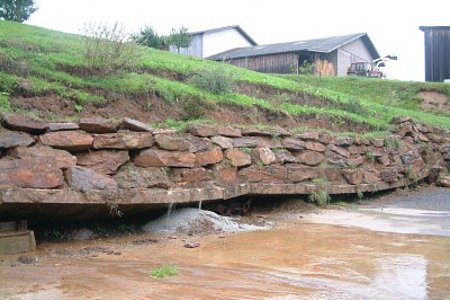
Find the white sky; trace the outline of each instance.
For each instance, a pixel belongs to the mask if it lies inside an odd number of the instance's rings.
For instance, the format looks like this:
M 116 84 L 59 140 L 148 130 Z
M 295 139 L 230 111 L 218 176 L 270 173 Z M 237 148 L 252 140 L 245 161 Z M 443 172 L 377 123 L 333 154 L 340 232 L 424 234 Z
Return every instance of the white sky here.
M 100 0 L 36 0 L 40 10 L 33 14 L 27 23 L 66 32 L 78 33 L 84 24 L 95 21 L 113 23 L 117 21 L 125 26 L 129 32 L 135 32 L 146 25 L 152 26 L 160 33 L 169 33 L 171 28 L 183 25 L 192 31 L 238 24 L 259 44 L 265 44 L 364 32 L 368 33 L 380 55 L 397 54 L 400 60 L 388 65 L 388 78 L 407 80 L 424 80 L 424 50 L 423 33 L 417 27 L 423 25 L 450 25 L 450 2 L 446 0 L 413 0 L 409 1 L 391 0 L 368 1 L 364 0 L 230 0 L 223 1 L 203 0 L 132 0 L 122 1 Z

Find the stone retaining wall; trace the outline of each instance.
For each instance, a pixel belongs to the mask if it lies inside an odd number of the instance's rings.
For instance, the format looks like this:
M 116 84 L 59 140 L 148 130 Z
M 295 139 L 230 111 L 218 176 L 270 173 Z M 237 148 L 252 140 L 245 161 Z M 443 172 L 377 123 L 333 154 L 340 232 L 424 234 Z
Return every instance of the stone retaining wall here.
M 16 115 L 4 116 L 0 130 L 0 218 L 1 214 L 1 203 L 29 203 L 80 204 L 87 203 L 148 204 L 175 203 L 225 199 L 248 194 L 308 194 L 319 189 L 327 190 L 331 194 L 353 193 L 386 189 L 405 185 L 428 176 L 433 181 L 445 182 L 450 163 L 450 131 L 413 122 L 408 118 L 400 118 L 393 121 L 397 130 L 385 139 L 375 139 L 340 137 L 321 132 L 292 133 L 283 129 L 238 128 L 230 126 L 192 125 L 185 134 L 167 130 L 154 130 L 144 123 L 126 118 L 117 126 L 109 120 L 98 118 L 85 118 L 76 123 L 47 123 Z

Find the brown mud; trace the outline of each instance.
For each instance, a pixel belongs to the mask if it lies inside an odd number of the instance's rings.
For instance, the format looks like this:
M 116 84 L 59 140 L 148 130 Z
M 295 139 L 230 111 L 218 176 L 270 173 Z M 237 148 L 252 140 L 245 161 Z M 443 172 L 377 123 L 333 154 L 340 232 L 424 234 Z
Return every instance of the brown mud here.
M 0 257 L 0 293 L 4 299 L 243 299 L 422 299 L 444 299 L 450 295 L 448 280 L 450 265 L 450 239 L 443 237 L 377 232 L 345 227 L 304 222 L 305 208 L 300 206 L 300 212 L 273 211 L 271 217 L 277 227 L 271 230 L 226 234 L 193 235 L 181 234 L 159 236 L 146 234 L 84 242 L 50 243 L 41 244 L 26 265 L 17 261 L 18 255 Z M 179 272 L 178 276 L 160 279 L 149 276 L 148 271 L 164 265 L 174 265 Z M 191 249 L 184 247 L 189 242 L 193 244 L 199 243 L 199 247 Z M 269 217 L 264 215 L 253 214 L 248 220 Z M 289 211 L 295 206 L 288 205 Z

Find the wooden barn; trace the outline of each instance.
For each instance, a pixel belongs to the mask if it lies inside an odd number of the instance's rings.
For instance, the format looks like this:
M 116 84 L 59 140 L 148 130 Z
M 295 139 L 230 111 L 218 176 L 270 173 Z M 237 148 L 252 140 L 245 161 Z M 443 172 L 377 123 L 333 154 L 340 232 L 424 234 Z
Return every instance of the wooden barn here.
M 191 46 L 187 48 L 180 48 L 180 54 L 189 55 L 202 58 L 216 54 L 232 48 L 254 46 L 258 44 L 238 25 L 224 27 L 211 29 L 189 33 L 192 38 Z M 170 47 L 170 52 L 177 52 L 176 47 Z
M 309 40 L 264 45 L 235 48 L 206 58 L 217 61 L 224 61 L 240 67 L 266 73 L 296 73 L 299 67 L 305 64 L 305 62 L 314 64 L 314 70 L 318 75 L 339 76 L 346 76 L 348 69 L 353 62 L 369 62 L 379 57 L 379 54 L 366 32 L 347 35 Z
M 441 82 L 447 79 L 450 80 L 450 26 L 423 26 L 419 27 L 425 34 L 425 81 L 434 81 Z

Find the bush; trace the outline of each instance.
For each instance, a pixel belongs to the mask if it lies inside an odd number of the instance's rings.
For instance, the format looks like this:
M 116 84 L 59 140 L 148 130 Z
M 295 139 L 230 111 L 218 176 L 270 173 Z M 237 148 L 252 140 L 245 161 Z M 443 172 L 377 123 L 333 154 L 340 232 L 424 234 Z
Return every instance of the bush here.
M 141 56 L 141 52 L 137 44 L 129 41 L 123 26 L 119 26 L 117 22 L 111 26 L 99 23 L 91 23 L 84 27 L 85 46 L 84 57 L 86 67 L 95 73 L 101 75 L 106 75 L 120 71 L 124 71 L 133 67 L 137 64 Z
M 183 120 L 187 121 L 188 120 L 194 120 L 204 118 L 207 114 L 208 111 L 212 109 L 212 107 L 214 104 L 202 99 L 195 97 L 189 97 L 187 98 L 182 100 L 181 104 L 183 109 L 182 116 L 181 116 Z
M 211 68 L 203 70 L 201 73 L 195 75 L 191 78 L 191 82 L 196 86 L 202 89 L 204 89 L 214 94 L 221 95 L 233 92 L 234 88 L 234 76 L 230 73 L 226 71 L 223 67 L 216 66 Z
M 140 32 L 132 37 L 133 41 L 138 44 L 152 48 L 158 49 L 162 49 L 164 45 L 164 38 L 163 36 L 159 36 L 156 31 L 151 27 L 147 26 L 140 30 Z

